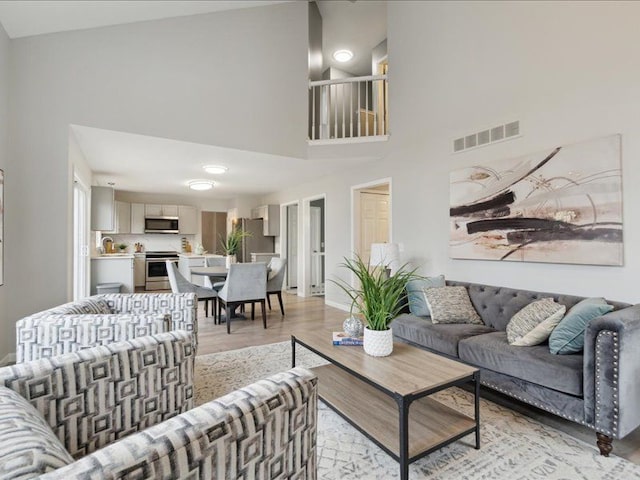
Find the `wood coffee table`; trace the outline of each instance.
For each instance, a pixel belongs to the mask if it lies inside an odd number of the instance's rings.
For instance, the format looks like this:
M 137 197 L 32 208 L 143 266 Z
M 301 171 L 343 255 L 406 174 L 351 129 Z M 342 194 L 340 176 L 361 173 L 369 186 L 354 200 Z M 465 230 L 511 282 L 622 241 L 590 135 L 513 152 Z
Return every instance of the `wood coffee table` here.
M 362 347 L 332 345 L 332 332 L 327 330 L 312 330 L 291 336 L 293 367 L 296 360 L 296 343 L 328 360 L 330 364 L 312 369 L 319 379 L 318 385 L 319 395 L 324 402 L 400 463 L 400 479 L 408 480 L 409 464 L 430 453 L 475 431 L 475 448 L 480 449 L 480 418 L 479 414 L 480 384 L 480 371 L 476 368 L 446 358 L 403 343 L 394 343 L 393 353 L 387 357 L 373 357 L 365 354 Z M 432 393 L 473 381 L 475 389 L 475 416 L 471 418 L 428 397 Z

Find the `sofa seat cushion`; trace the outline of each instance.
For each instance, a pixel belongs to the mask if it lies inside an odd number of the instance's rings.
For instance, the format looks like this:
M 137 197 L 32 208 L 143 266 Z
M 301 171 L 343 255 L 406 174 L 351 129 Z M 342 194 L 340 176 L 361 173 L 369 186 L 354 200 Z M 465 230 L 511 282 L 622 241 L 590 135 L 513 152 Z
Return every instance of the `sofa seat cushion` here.
M 74 460 L 61 443 L 45 420 L 29 402 L 13 390 L 0 386 L 0 480 L 38 478 L 43 474 L 71 464 Z
M 396 318 L 391 324 L 394 336 L 426 348 L 430 350 L 442 353 L 454 357 L 458 357 L 458 344 L 460 340 L 477 335 L 496 331 L 488 326 L 473 324 L 435 324 L 428 318 L 419 317 L 408 314 L 403 314 Z
M 522 347 L 509 345 L 506 332 L 495 332 L 460 340 L 458 349 L 460 359 L 480 367 L 521 379 L 539 385 L 569 394 L 583 397 L 583 355 L 554 355 L 550 353 L 548 343 L 529 347 Z

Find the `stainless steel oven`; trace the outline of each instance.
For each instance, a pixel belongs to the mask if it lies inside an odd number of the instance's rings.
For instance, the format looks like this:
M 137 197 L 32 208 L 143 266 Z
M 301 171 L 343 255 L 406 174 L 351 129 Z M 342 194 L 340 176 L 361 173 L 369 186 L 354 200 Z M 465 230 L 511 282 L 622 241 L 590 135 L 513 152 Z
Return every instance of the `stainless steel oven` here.
M 166 267 L 166 261 L 171 260 L 175 261 L 178 260 L 178 254 L 173 251 L 147 251 L 145 255 L 145 290 L 168 290 L 172 287 L 170 285 Z

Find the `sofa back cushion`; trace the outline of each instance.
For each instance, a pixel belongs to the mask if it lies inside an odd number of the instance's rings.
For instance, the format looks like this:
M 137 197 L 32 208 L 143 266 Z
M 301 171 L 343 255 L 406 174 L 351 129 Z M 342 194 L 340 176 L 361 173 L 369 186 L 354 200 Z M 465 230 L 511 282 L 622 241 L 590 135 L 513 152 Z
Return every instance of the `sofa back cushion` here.
M 65 466 L 74 462 L 73 458 L 65 449 L 44 419 L 29 402 L 13 390 L 0 385 L 0 480 L 36 478 L 45 473 Z
M 67 303 L 41 313 L 52 314 L 111 314 L 112 312 L 108 304 L 104 299 L 90 297 L 77 301 Z
M 522 290 L 504 287 L 447 280 L 447 285 L 459 285 L 467 287 L 472 304 L 483 320 L 484 324 L 498 330 L 505 331 L 509 320 L 519 311 L 531 302 L 547 297 L 553 298 L 556 302 L 566 306 L 567 310 L 585 298 L 577 296 Z M 616 310 L 628 307 L 630 304 L 622 302 L 607 301 Z

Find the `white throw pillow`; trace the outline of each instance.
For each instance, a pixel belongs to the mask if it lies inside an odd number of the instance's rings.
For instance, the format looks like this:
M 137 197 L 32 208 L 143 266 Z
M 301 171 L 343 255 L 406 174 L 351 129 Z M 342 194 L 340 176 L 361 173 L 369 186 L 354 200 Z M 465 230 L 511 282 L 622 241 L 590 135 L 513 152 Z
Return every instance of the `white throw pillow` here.
M 547 340 L 553 330 L 558 324 L 563 317 L 566 311 L 566 306 L 557 303 L 551 298 L 544 298 L 533 302 L 523 308 L 513 316 L 506 327 L 507 337 L 509 344 L 516 346 L 532 346 L 540 344 Z

